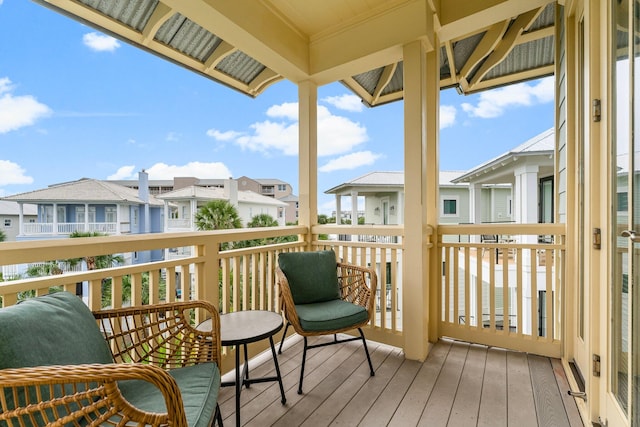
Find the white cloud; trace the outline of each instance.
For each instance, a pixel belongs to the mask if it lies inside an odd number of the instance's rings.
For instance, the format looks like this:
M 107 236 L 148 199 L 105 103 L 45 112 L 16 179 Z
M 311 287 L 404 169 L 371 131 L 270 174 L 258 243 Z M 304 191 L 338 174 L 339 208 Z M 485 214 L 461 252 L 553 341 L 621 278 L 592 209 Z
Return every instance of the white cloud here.
M 149 175 L 149 179 L 172 179 L 175 177 L 195 177 L 207 179 L 225 179 L 234 176 L 224 163 L 218 162 L 212 162 L 208 163 L 200 162 L 190 162 L 184 165 L 168 165 L 164 163 L 157 163 L 145 170 Z
M 530 106 L 550 102 L 554 99 L 553 77 L 548 77 L 539 81 L 534 85 L 523 83 L 508 86 L 490 91 L 482 92 L 479 96 L 478 102 L 475 106 L 469 103 L 463 103 L 461 106 L 470 116 L 484 118 L 493 118 L 501 116 L 509 108 L 520 106 Z
M 383 155 L 373 153 L 370 151 L 361 151 L 352 153 L 333 159 L 329 161 L 318 169 L 321 172 L 330 172 L 338 170 L 349 170 L 364 166 L 372 165 L 378 159 Z
M 340 109 L 353 112 L 359 112 L 363 110 L 364 106 L 361 100 L 358 96 L 351 94 L 343 94 L 345 95 L 337 96 L 327 97 L 322 100 Z
M 95 51 L 105 51 L 112 52 L 120 47 L 120 43 L 113 37 L 93 32 L 91 33 L 83 34 L 83 42 L 86 46 Z
M 23 127 L 32 125 L 38 120 L 51 114 L 52 110 L 46 105 L 39 102 L 32 96 L 28 95 L 14 96 L 12 93 L 14 89 L 9 79 L 5 77 L 0 79 L 0 134 L 6 133 Z
M 115 173 L 107 177 L 108 180 L 122 180 L 131 179 L 135 177 L 134 173 L 135 165 L 129 165 L 127 166 L 123 166 L 118 169 Z
M 283 104 L 271 106 L 267 111 L 266 114 L 268 117 L 277 118 L 283 118 L 295 121 L 299 120 L 298 119 L 298 103 L 283 103 Z
M 229 141 L 238 138 L 243 134 L 241 132 L 231 131 L 227 131 L 223 132 L 216 129 L 208 129 L 206 135 L 211 137 L 218 141 Z
M 4 185 L 21 184 L 29 184 L 33 183 L 33 178 L 25 174 L 26 171 L 16 163 L 6 160 L 0 160 L 0 186 Z
M 453 126 L 455 122 L 457 110 L 456 110 L 455 106 L 445 105 L 441 105 L 439 113 L 439 128 L 442 129 Z
M 243 135 L 235 139 L 236 143 L 244 149 L 266 153 L 273 151 L 279 151 L 286 155 L 298 155 L 298 103 L 285 103 L 270 107 L 267 112 L 267 116 L 278 120 L 267 120 L 255 123 L 250 126 L 252 130 L 251 134 Z M 334 115 L 325 106 L 318 106 L 318 156 L 327 156 L 350 152 L 357 146 L 368 140 L 366 128 L 359 123 L 342 116 Z
M 170 180 L 176 177 L 194 177 L 208 179 L 225 179 L 234 176 L 225 164 L 218 162 L 212 162 L 208 163 L 200 162 L 190 162 L 184 165 L 168 165 L 164 163 L 157 163 L 144 170 L 149 174 L 149 179 L 160 180 Z M 137 179 L 137 173 L 134 173 L 135 165 L 125 166 L 118 169 L 116 173 L 106 179 Z
M 166 137 L 165 140 L 169 142 L 175 142 L 179 141 L 181 136 L 179 133 L 173 132 L 169 132 Z

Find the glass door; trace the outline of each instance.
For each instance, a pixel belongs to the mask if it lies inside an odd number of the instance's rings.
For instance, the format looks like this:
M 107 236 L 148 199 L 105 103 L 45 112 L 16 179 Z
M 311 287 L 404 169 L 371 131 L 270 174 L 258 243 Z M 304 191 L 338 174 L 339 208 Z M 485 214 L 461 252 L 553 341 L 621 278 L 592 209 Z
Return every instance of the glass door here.
M 636 120 L 634 112 L 638 109 L 640 100 L 635 77 L 640 77 L 638 64 L 640 49 L 640 42 L 634 34 L 638 34 L 637 3 L 626 0 L 613 2 L 615 57 L 613 73 L 615 108 L 613 119 L 613 163 L 610 168 L 613 172 L 612 219 L 612 277 L 610 290 L 611 300 L 611 352 L 610 356 L 611 370 L 609 389 L 631 425 L 640 427 L 640 418 L 638 412 L 638 341 L 635 336 L 638 332 L 638 286 L 640 282 L 640 164 L 639 160 L 640 142 L 634 131 Z

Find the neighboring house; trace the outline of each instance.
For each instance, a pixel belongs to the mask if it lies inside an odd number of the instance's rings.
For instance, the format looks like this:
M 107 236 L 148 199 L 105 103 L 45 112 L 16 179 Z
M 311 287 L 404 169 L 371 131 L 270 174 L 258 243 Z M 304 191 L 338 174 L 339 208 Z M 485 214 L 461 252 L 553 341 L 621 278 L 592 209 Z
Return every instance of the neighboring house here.
M 289 195 L 278 198 L 278 200 L 287 204 L 287 207 L 281 208 L 278 209 L 278 221 L 284 218 L 285 224 L 292 224 L 297 223 L 298 219 L 299 205 L 299 197 L 293 194 L 289 194 Z
M 17 202 L 5 200 L 0 200 L 0 228 L 4 233 L 6 237 L 5 241 L 15 241 L 19 231 L 21 221 L 27 223 L 35 223 L 37 219 L 37 205 L 33 204 L 23 204 L 22 213 Z
M 515 222 L 520 223 L 532 223 L 553 222 L 554 214 L 553 198 L 554 150 L 554 132 L 551 128 L 511 150 L 468 171 L 441 171 L 439 175 L 439 222 L 443 224 L 486 223 Z M 350 197 L 352 209 L 357 205 L 357 197 L 365 197 L 365 222 L 375 224 L 403 224 L 404 196 L 404 173 L 400 171 L 386 172 L 371 172 L 327 190 L 325 194 L 336 194 L 336 210 L 344 214 L 341 207 L 343 197 Z
M 517 223 L 534 223 L 553 222 L 554 214 L 554 159 L 555 139 L 554 130 L 550 129 L 535 136 L 517 147 L 478 166 L 455 178 L 452 182 L 460 184 L 465 183 L 469 186 L 470 206 L 470 222 L 477 223 L 489 214 L 489 222 L 497 222 L 506 217 Z M 494 195 L 488 199 L 482 195 L 476 204 L 477 194 L 489 188 L 494 189 L 498 186 L 508 186 L 512 188 L 512 197 L 509 201 L 508 206 L 504 206 L 503 199 Z
M 358 197 L 364 197 L 365 207 L 364 211 L 365 223 L 372 224 L 402 224 L 404 212 L 404 173 L 400 171 L 387 171 L 385 172 L 371 172 L 327 190 L 325 194 L 335 194 L 337 210 L 341 212 L 341 217 L 351 217 L 355 214 L 351 212 L 345 213 L 341 208 L 343 196 L 351 198 L 351 207 L 356 206 Z M 439 187 L 440 193 L 440 223 L 471 223 L 470 216 L 469 184 L 453 182 L 465 172 L 457 171 L 441 171 L 439 175 L 440 183 Z M 497 185 L 482 189 L 482 196 L 486 206 L 492 206 L 489 202 L 492 198 L 500 205 L 508 206 L 511 195 L 511 187 L 502 185 Z M 481 217 L 481 222 L 496 222 L 491 212 L 487 211 Z M 500 213 L 501 222 L 510 221 L 510 215 Z
M 162 232 L 162 202 L 144 192 L 103 181 L 84 178 L 76 181 L 53 185 L 47 188 L 5 197 L 4 200 L 17 202 L 21 218 L 17 240 L 31 240 L 65 238 L 74 232 L 98 232 L 112 235 Z M 37 218 L 35 222 L 29 222 L 24 219 L 26 206 L 37 204 Z
M 274 198 L 286 203 L 288 205 L 279 207 L 276 213 L 273 217 L 279 220 L 283 219 L 284 223 L 296 223 L 298 216 L 298 196 L 294 195 L 292 186 L 286 182 L 276 179 L 254 179 L 244 176 L 233 180 L 237 182 L 237 186 L 240 191 L 251 191 L 267 197 Z M 204 188 L 224 188 L 225 184 L 229 179 L 201 179 L 194 177 L 176 177 L 172 180 L 149 180 L 149 193 L 153 195 L 158 195 L 193 186 Z M 138 188 L 138 180 L 114 180 L 110 182 L 136 189 Z
M 238 180 L 225 180 L 223 188 L 206 188 L 194 185 L 162 194 L 156 197 L 164 202 L 165 212 L 169 212 L 165 217 L 164 230 L 168 232 L 189 231 L 196 231 L 195 215 L 199 208 L 214 200 L 227 200 L 237 208 L 243 227 L 257 214 L 267 214 L 279 221 L 281 225 L 285 225 L 283 217 L 279 217 L 279 209 L 286 209 L 287 203 L 249 191 L 238 191 Z

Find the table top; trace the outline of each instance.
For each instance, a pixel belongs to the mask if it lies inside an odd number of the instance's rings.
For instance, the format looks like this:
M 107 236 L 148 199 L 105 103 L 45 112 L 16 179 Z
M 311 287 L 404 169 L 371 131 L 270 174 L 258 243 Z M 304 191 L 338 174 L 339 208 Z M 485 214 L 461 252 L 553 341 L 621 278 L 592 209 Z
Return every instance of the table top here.
M 228 346 L 251 343 L 270 337 L 283 328 L 283 320 L 281 315 L 272 311 L 258 310 L 247 310 L 228 313 L 220 315 L 220 325 L 221 345 Z M 211 320 L 206 320 L 197 326 L 198 329 L 205 330 L 211 330 Z

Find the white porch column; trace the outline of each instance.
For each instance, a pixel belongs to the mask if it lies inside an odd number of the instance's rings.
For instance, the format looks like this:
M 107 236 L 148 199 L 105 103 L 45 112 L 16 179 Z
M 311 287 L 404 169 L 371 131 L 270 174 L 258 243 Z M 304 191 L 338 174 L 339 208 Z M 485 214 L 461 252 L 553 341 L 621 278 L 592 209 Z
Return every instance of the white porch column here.
M 197 230 L 195 218 L 196 218 L 196 214 L 198 210 L 197 204 L 197 200 L 194 198 L 190 200 L 190 207 L 189 205 L 190 215 L 189 221 L 190 223 L 190 227 L 192 231 L 196 231 Z M 180 216 L 180 214 L 177 215 Z
M 169 204 L 168 200 L 164 200 L 164 227 L 163 232 L 167 232 L 169 228 L 169 223 L 170 211 Z
M 400 191 L 397 193 L 396 214 L 396 224 L 404 224 L 404 208 L 405 202 L 404 193 Z
M 482 210 L 481 199 L 482 185 L 478 183 L 473 183 L 469 182 L 469 211 L 470 209 L 469 222 L 475 224 L 480 224 L 482 221 Z M 471 242 L 477 243 L 481 243 L 481 236 L 477 235 L 471 235 Z
M 24 207 L 22 202 L 18 202 L 19 212 L 19 226 L 18 235 L 23 235 L 24 233 L 24 227 L 23 229 L 24 221 Z
M 88 215 L 89 217 L 89 204 L 87 203 L 85 203 L 84 208 L 84 231 L 86 232 L 90 231 L 89 224 Z
M 352 191 L 351 194 L 351 221 L 352 225 L 357 225 L 358 223 L 358 192 L 356 191 Z
M 54 235 L 57 234 L 58 234 L 59 229 L 58 224 L 58 220 L 57 203 L 53 203 L 53 229 L 52 231 Z
M 403 46 L 404 74 L 404 140 L 405 200 L 412 201 L 405 205 L 404 225 L 405 231 L 403 259 L 403 328 L 405 333 L 404 350 L 406 358 L 416 360 L 425 360 L 429 350 L 430 329 L 434 330 L 436 334 L 432 339 L 437 339 L 437 325 L 429 324 L 430 312 L 436 305 L 430 306 L 430 294 L 429 253 L 425 240 L 425 230 L 429 224 L 436 226 L 438 219 L 438 109 L 439 90 L 438 85 L 438 48 L 427 54 L 424 41 L 415 41 Z
M 122 208 L 120 204 L 116 204 L 116 235 L 118 235 L 122 234 L 121 209 L 123 209 Z
M 515 222 L 523 224 L 530 223 L 538 223 L 538 173 L 539 167 L 536 165 L 525 165 L 514 170 L 515 179 L 514 196 Z
M 299 224 L 310 227 L 317 224 L 317 85 L 309 80 L 298 83 L 299 113 L 299 186 L 300 190 L 299 201 Z M 306 249 L 311 249 L 310 243 L 314 238 L 309 231 L 307 238 L 308 245 Z
M 340 225 L 341 223 L 341 196 L 340 194 L 336 194 L 335 196 L 336 200 L 336 225 Z
M 351 191 L 351 225 L 358 225 L 358 195 L 357 191 Z M 351 237 L 351 241 L 357 242 L 358 240 L 358 235 L 352 234 Z
M 470 214 L 470 222 L 476 224 L 480 224 L 482 221 L 482 216 L 481 214 L 482 210 L 481 201 L 481 197 L 482 185 L 478 183 L 469 183 L 469 192 L 470 198 L 469 202 Z

